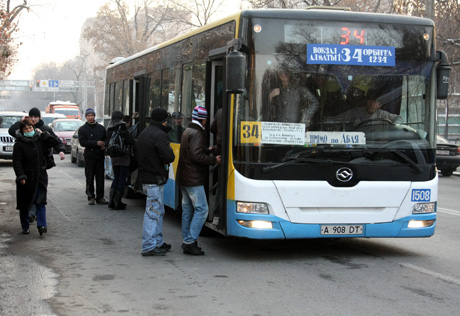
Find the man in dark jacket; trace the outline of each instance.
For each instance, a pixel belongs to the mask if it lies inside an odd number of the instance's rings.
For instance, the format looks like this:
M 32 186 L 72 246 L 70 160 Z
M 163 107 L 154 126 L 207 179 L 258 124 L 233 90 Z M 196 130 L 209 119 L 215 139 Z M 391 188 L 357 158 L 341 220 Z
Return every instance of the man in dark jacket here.
M 197 240 L 208 214 L 208 207 L 206 195 L 204 187 L 209 165 L 220 164 L 221 160 L 221 155 L 214 157 L 210 154 L 209 149 L 206 145 L 206 134 L 205 129 L 207 118 L 207 110 L 200 106 L 196 106 L 192 113 L 192 121 L 184 132 L 181 141 L 180 154 L 177 175 L 177 180 L 183 196 L 182 201 L 182 226 L 183 242 L 182 247 L 184 254 L 197 255 L 204 255 L 204 253 L 198 245 Z
M 102 204 L 108 204 L 108 201 L 104 197 L 104 165 L 106 129 L 95 120 L 95 111 L 89 107 L 85 113 L 87 122 L 79 128 L 78 133 L 79 142 L 82 147 L 85 147 L 84 155 L 85 165 L 86 188 L 86 192 L 88 199 L 88 205 L 94 205 L 95 203 Z M 95 195 L 94 180 L 96 178 L 96 193 Z
M 168 120 L 168 115 L 167 111 L 161 108 L 156 108 L 152 111 L 150 124 L 139 136 L 136 145 L 140 183 L 142 183 L 144 195 L 146 193 L 146 205 L 143 224 L 142 249 L 142 256 L 164 255 L 167 251 L 171 249 L 171 245 L 164 242 L 162 230 L 163 220 L 165 210 L 163 201 L 164 187 L 168 179 L 168 165 L 174 161 L 175 156 L 169 142 L 167 126 Z
M 60 160 L 65 160 L 65 147 L 61 140 L 57 136 L 54 132 L 51 127 L 47 126 L 41 118 L 41 111 L 35 107 L 29 110 L 29 116 L 33 123 L 35 128 L 43 132 L 47 132 L 53 136 L 59 139 L 59 143 L 53 147 L 55 151 L 59 153 Z M 18 121 L 10 127 L 8 131 L 11 136 L 16 138 L 16 134 L 19 129 L 20 122 Z M 44 155 L 51 154 L 49 149 L 46 149 Z

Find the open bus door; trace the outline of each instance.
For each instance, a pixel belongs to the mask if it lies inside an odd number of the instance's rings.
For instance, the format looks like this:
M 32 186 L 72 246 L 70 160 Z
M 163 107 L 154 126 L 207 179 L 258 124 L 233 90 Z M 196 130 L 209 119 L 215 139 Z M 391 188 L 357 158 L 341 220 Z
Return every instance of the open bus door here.
M 145 127 L 148 122 L 146 115 L 148 111 L 148 102 L 147 102 L 149 82 L 149 78 L 143 75 L 137 76 L 131 82 L 130 90 L 131 98 L 129 113 L 132 119 L 132 126 L 135 126 L 135 138 L 137 139 L 138 136 Z M 129 173 L 129 185 L 126 193 L 126 197 L 133 197 L 137 195 L 137 193 L 142 191 L 142 187 L 138 180 L 139 180 L 138 175 L 137 161 L 131 161 Z M 134 157 L 136 157 L 135 152 L 134 153 Z
M 217 112 L 222 108 L 222 119 L 220 124 L 222 141 L 220 145 L 222 161 L 219 166 L 211 166 L 210 171 L 207 188 L 208 192 L 208 199 L 209 211 L 208 220 L 205 226 L 225 234 L 226 232 L 226 203 L 228 159 L 228 109 L 225 88 L 224 76 L 225 70 L 224 55 L 221 51 L 214 55 L 210 54 L 207 66 L 207 98 L 207 106 L 209 110 L 209 116 L 208 123 L 210 127 Z M 209 145 L 213 146 L 217 145 L 217 135 L 212 133 L 209 131 Z

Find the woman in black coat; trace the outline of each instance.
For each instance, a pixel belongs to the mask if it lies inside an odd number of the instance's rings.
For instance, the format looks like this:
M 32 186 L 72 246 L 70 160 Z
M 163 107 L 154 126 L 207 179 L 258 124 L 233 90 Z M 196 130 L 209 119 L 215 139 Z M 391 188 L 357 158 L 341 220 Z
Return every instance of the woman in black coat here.
M 16 140 L 13 151 L 13 166 L 16 176 L 17 209 L 20 211 L 20 218 L 23 234 L 29 234 L 29 209 L 34 205 L 36 206 L 37 226 L 40 236 L 47 232 L 46 213 L 46 202 L 48 179 L 44 154 L 44 149 L 52 147 L 60 143 L 58 138 L 38 129 L 34 129 L 34 125 L 27 115 L 20 123 L 19 129 L 16 134 Z

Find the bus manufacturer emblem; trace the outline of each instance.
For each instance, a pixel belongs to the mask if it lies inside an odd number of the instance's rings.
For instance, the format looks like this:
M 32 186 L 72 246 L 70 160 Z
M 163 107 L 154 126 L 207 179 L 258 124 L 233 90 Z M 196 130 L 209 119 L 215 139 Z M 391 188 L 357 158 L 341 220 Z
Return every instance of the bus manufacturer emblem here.
M 353 176 L 353 173 L 351 169 L 346 167 L 344 167 L 339 169 L 338 169 L 336 173 L 336 178 L 341 182 L 347 182 L 351 180 Z

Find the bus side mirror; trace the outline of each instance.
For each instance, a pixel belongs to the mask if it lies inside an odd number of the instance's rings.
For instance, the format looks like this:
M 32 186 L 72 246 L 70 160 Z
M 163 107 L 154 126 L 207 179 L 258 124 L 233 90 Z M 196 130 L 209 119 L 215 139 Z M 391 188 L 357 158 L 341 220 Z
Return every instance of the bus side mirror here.
M 226 92 L 229 93 L 240 94 L 244 93 L 245 86 L 245 82 L 246 62 L 246 55 L 238 51 L 235 50 L 230 52 L 227 56 L 226 61 Z
M 448 95 L 449 79 L 449 74 L 451 69 L 453 69 L 449 65 L 446 53 L 443 51 L 437 51 L 437 61 L 439 62 L 436 69 L 437 81 L 437 99 L 447 99 Z

